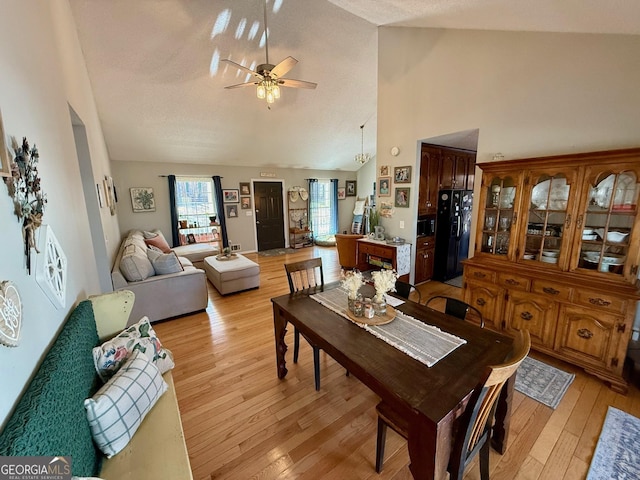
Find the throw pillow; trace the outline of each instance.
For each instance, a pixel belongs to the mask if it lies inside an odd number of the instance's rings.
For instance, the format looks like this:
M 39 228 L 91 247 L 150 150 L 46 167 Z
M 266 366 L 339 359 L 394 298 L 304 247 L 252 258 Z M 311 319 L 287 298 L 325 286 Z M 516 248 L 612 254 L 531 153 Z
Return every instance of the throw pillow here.
M 163 253 L 161 249 L 153 245 L 147 245 L 148 249 L 155 251 L 159 253 Z
M 158 234 L 154 237 L 150 238 L 145 238 L 144 240 L 147 246 L 151 245 L 155 246 L 160 249 L 163 253 L 167 253 L 171 251 L 171 248 L 162 234 Z
M 103 382 L 108 381 L 111 376 L 115 374 L 133 352 L 140 351 L 163 373 L 175 367 L 171 351 L 163 347 L 146 315 L 137 323 L 129 327 L 115 337 L 107 341 L 100 346 L 93 348 L 93 357 L 96 370 Z
M 141 281 L 156 274 L 151 263 L 146 255 L 146 251 L 147 250 L 132 244 L 124 247 L 123 253 L 121 258 L 119 267 L 120 271 L 127 281 L 131 282 Z
M 92 397 L 83 401 L 94 441 L 100 450 L 109 458 L 121 451 L 128 444 L 144 418 L 168 387 L 158 369 L 141 352 L 135 352 L 132 356 L 112 378 Z
M 155 232 L 143 231 L 143 235 L 145 239 L 149 239 L 157 237 L 159 235 L 158 232 Z
M 147 251 L 148 257 L 152 264 L 156 275 L 159 275 L 175 273 L 183 271 L 184 269 L 176 253 L 172 251 L 168 253 L 160 253 L 151 249 Z

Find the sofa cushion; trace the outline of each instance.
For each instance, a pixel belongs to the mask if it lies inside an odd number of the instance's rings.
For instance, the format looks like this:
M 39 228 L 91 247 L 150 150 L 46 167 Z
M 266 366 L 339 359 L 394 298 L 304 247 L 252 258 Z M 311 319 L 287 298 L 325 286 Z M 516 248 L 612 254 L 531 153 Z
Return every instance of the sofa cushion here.
M 108 381 L 119 369 L 134 352 L 138 351 L 142 353 L 163 373 L 175 367 L 171 351 L 163 347 L 146 315 L 140 321 L 124 330 L 116 336 L 93 349 L 93 358 L 96 371 L 104 382 Z
M 135 352 L 122 367 L 94 396 L 85 400 L 84 404 L 94 441 L 105 454 L 109 458 L 121 451 L 128 443 L 144 418 L 168 387 L 157 367 L 140 352 Z
M 184 269 L 178 257 L 175 252 L 171 251 L 168 253 L 160 253 L 152 249 L 147 249 L 147 255 L 151 262 L 156 275 L 176 273 L 184 270 Z
M 141 281 L 156 274 L 152 264 L 147 255 L 145 247 L 143 251 L 140 247 L 133 244 L 129 244 L 124 248 L 119 267 L 122 274 L 129 282 Z
M 171 251 L 171 248 L 168 243 L 164 237 L 161 233 L 156 233 L 156 235 L 152 237 L 147 238 L 146 234 L 149 232 L 145 232 L 144 242 L 148 245 L 152 245 L 158 247 L 163 253 L 167 253 Z

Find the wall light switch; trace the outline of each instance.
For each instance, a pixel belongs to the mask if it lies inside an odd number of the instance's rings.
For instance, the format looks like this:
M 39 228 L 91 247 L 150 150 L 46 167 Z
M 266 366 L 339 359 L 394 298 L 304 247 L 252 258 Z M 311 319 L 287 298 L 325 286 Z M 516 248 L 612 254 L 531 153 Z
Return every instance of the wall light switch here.
M 404 221 L 401 220 L 399 223 L 399 227 L 400 229 L 404 229 L 405 228 L 405 224 Z
M 247 217 L 251 217 L 252 216 L 252 212 L 253 211 L 249 210 L 245 212 L 245 214 Z

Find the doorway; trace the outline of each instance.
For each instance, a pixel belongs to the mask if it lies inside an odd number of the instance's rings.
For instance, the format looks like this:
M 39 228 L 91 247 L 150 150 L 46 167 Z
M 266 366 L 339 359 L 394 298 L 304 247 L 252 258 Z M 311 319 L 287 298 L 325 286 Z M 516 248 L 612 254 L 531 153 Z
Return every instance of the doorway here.
M 257 251 L 261 251 L 285 247 L 284 220 L 283 185 L 282 181 L 263 182 L 259 181 L 253 183 L 254 193 L 255 215 L 257 242 Z

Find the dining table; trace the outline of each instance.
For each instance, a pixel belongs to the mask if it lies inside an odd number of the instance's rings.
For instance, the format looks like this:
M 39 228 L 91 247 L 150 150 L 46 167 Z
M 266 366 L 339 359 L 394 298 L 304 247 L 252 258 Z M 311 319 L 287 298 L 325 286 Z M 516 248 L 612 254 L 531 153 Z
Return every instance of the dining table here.
M 487 366 L 504 363 L 512 349 L 512 338 L 445 314 L 415 302 L 407 301 L 394 307 L 395 311 L 460 339 L 464 342 L 430 366 L 376 336 L 346 315 L 317 301 L 314 296 L 338 287 L 338 282 L 272 298 L 277 370 L 278 378 L 283 379 L 287 376 L 286 357 L 288 347 L 285 341 L 288 323 L 292 323 L 311 344 L 323 350 L 403 417 L 408 420 L 409 430 L 407 438 L 411 473 L 415 479 L 445 479 L 451 449 L 455 420 L 461 415 L 472 392 L 478 385 Z M 515 379 L 511 378 L 504 387 L 497 405 L 492 436 L 492 447 L 502 454 L 506 449 Z M 344 306 L 346 311 L 347 302 L 345 293 Z

